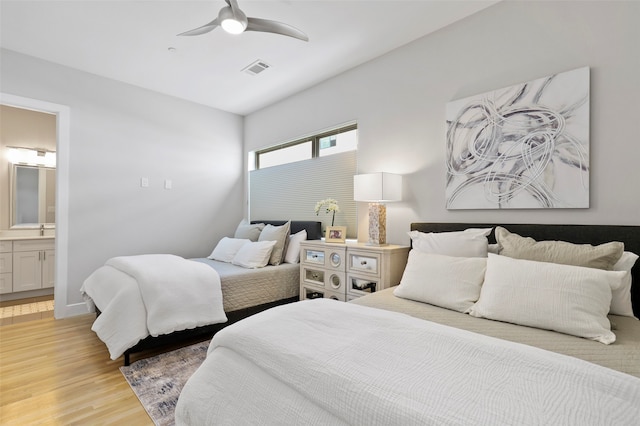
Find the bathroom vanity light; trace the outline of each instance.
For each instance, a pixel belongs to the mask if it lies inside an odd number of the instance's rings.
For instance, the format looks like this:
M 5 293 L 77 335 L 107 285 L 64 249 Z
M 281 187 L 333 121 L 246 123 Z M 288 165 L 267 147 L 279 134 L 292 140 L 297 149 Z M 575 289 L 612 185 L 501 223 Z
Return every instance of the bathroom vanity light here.
M 56 167 L 56 154 L 55 152 L 42 149 L 37 149 L 13 147 L 8 147 L 8 161 L 13 164 L 31 165 L 35 166 Z

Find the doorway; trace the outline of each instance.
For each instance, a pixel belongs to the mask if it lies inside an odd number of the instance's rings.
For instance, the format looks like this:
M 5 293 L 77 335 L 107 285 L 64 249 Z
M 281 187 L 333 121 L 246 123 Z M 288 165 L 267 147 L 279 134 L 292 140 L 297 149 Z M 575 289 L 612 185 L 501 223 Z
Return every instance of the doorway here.
M 55 213 L 55 264 L 54 295 L 55 303 L 54 314 L 55 318 L 62 318 L 68 316 L 67 295 L 67 268 L 68 246 L 68 191 L 70 128 L 70 111 L 69 107 L 44 101 L 8 94 L 0 93 L 0 104 L 55 115 L 56 125 L 56 174 Z

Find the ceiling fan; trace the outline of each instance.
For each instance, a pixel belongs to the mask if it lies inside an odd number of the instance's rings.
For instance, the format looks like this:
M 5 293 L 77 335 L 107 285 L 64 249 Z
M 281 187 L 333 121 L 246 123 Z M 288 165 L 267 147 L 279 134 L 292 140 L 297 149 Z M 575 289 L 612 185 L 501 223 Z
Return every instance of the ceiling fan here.
M 207 24 L 192 30 L 178 34 L 178 36 L 193 36 L 207 33 L 220 26 L 229 33 L 234 34 L 239 34 L 245 31 L 250 31 L 267 32 L 279 34 L 299 39 L 304 41 L 308 41 L 308 37 L 305 33 L 290 25 L 272 20 L 248 17 L 240 9 L 236 0 L 225 0 L 228 6 L 223 7 L 219 12 L 218 17 Z

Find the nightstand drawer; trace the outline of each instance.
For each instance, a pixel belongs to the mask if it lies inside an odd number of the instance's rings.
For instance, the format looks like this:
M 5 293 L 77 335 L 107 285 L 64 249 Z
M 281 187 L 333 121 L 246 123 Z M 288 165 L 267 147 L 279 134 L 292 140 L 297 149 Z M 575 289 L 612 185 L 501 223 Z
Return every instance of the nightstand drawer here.
M 324 286 L 325 278 L 325 271 L 316 269 L 312 269 L 307 267 L 303 267 L 302 272 L 302 280 L 307 283 L 315 284 L 320 286 Z
M 344 273 L 339 271 L 325 270 L 303 266 L 301 272 L 301 279 L 303 283 L 312 285 L 335 291 L 344 292 L 345 288 L 344 281 Z
M 345 257 L 346 249 L 340 246 L 336 247 L 331 247 L 327 245 L 325 248 L 309 247 L 303 247 L 301 250 L 301 263 L 310 267 L 314 267 L 340 271 L 345 271 Z
M 359 273 L 364 273 L 379 276 L 380 274 L 380 255 L 376 253 L 371 253 L 351 252 L 350 250 L 349 255 L 348 272 Z
M 324 266 L 325 262 L 325 254 L 324 250 L 308 249 L 304 249 L 301 258 L 302 262 L 316 264 L 320 266 Z
M 312 287 L 302 286 L 301 296 L 301 300 L 309 299 L 322 298 L 329 298 L 335 300 L 342 301 L 346 301 L 345 293 L 341 292 L 334 292 L 329 290 L 317 289 Z
M 347 294 L 353 296 L 359 297 L 364 295 L 373 293 L 381 289 L 379 280 L 374 278 L 360 276 L 348 275 L 347 280 Z

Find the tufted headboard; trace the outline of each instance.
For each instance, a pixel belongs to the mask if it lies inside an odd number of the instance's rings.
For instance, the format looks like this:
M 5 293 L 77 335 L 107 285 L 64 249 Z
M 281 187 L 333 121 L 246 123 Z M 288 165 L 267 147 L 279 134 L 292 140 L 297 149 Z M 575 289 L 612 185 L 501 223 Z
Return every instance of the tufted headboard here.
M 322 238 L 322 222 L 316 221 L 297 221 L 291 220 L 291 234 L 294 234 L 304 229 L 307 231 L 307 240 L 318 240 Z M 275 226 L 279 226 L 285 224 L 288 220 L 251 220 L 251 223 L 261 223 L 270 224 Z
M 411 223 L 410 229 L 422 232 L 444 232 L 459 231 L 469 228 L 485 228 L 501 226 L 512 232 L 525 237 L 531 237 L 538 241 L 547 240 L 557 240 L 566 241 L 578 244 L 589 244 L 596 245 L 612 241 L 619 241 L 624 243 L 626 250 L 640 255 L 640 226 L 606 225 L 570 225 L 548 224 L 507 224 L 465 223 Z M 640 258 L 632 268 L 632 282 L 631 295 L 634 313 L 640 318 Z M 489 236 L 489 243 L 496 243 L 493 230 Z

